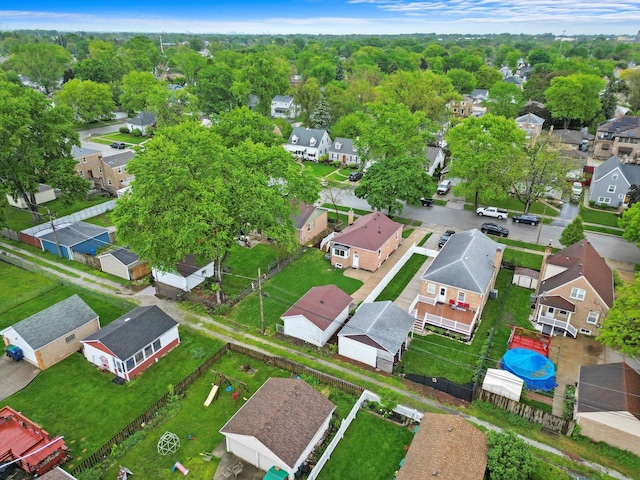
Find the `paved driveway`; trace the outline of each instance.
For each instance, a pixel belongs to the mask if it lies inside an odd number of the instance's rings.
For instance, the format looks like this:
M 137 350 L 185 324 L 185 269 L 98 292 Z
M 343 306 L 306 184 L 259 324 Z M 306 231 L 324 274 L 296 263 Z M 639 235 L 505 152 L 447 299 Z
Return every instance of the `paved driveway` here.
M 4 354 L 0 358 L 0 401 L 10 396 L 24 388 L 39 374 L 41 370 L 24 360 L 16 362 Z

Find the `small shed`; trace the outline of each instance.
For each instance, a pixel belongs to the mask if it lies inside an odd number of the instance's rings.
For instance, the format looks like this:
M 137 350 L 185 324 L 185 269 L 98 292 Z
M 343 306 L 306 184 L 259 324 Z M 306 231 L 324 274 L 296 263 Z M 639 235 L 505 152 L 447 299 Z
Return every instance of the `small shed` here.
M 519 402 L 524 384 L 522 379 L 508 371 L 504 370 L 489 368 L 483 381 L 482 388 L 484 390 L 510 399 Z
M 38 188 L 34 195 L 35 202 L 38 206 L 45 203 L 56 199 L 55 189 L 48 185 L 42 183 L 38 185 Z M 10 194 L 6 194 L 7 200 L 10 206 L 15 207 L 22 209 L 27 209 L 28 206 L 23 197 L 15 198 Z
M 539 275 L 539 271 L 528 268 L 522 267 L 516 267 L 512 281 L 512 283 L 521 287 L 535 290 L 537 287 Z
M 188 292 L 202 283 L 208 278 L 214 276 L 214 264 L 210 261 L 198 261 L 194 255 L 187 255 L 184 259 L 176 264 L 174 271 L 163 271 L 157 268 L 152 269 L 152 273 L 156 282 L 156 289 L 163 295 L 170 297 L 174 297 L 177 292 L 181 291 Z M 166 286 L 170 288 L 162 288 Z
M 137 280 L 151 274 L 151 268 L 147 262 L 140 260 L 137 254 L 125 247 L 121 247 L 99 256 L 101 270 L 127 280 Z
M 59 228 L 54 231 L 50 230 L 39 238 L 42 246 L 42 250 L 58 255 L 58 246 L 63 257 L 69 260 L 73 260 L 73 252 L 91 255 L 95 255 L 97 250 L 111 244 L 108 229 L 103 227 L 84 222 L 79 222 Z
M 25 359 L 43 370 L 50 367 L 80 349 L 80 340 L 85 337 L 97 331 L 100 327 L 98 315 L 76 294 L 29 317 L 1 331 L 5 345 L 15 345 L 21 348 Z

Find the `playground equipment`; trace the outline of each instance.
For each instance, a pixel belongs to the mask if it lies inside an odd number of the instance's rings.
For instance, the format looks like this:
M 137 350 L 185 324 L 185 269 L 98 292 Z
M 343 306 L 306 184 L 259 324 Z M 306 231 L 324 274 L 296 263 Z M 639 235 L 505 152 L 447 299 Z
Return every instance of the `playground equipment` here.
M 214 382 L 212 383 L 212 387 L 203 405 L 208 408 L 215 398 L 216 399 L 220 388 L 226 383 L 227 385 L 225 389 L 228 393 L 234 391 L 233 383 L 240 385 L 232 395 L 235 404 L 236 403 L 241 391 L 241 387 L 248 392 L 248 387 L 245 383 L 216 371 L 211 370 L 214 374 Z
M 130 470 L 125 467 L 120 466 L 119 469 L 117 476 L 117 480 L 128 480 L 129 476 L 132 476 L 133 474 Z
M 206 407 L 209 407 L 213 400 L 217 397 L 218 391 L 220 385 L 213 383 L 212 386 L 211 390 L 205 401 L 203 405 Z
M 172 473 L 176 471 L 176 469 L 182 473 L 185 477 L 189 472 L 190 471 L 179 462 L 177 462 L 173 465 L 172 469 Z
M 173 433 L 166 431 L 160 438 L 157 445 L 157 450 L 160 455 L 167 455 L 171 453 L 175 453 L 180 447 L 180 440 L 178 436 Z

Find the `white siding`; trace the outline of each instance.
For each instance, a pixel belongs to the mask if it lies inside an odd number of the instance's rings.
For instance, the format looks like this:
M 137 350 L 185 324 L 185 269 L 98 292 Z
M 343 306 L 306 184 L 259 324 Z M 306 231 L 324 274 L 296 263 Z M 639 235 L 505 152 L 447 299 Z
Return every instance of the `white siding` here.
M 131 280 L 129 271 L 127 267 L 111 255 L 104 255 L 99 257 L 101 269 L 104 272 L 109 273 L 116 276 L 127 280 Z
M 90 344 L 86 343 L 82 343 L 84 357 L 90 362 L 100 368 L 105 367 L 102 361 L 102 357 L 108 359 L 106 363 L 110 372 L 116 374 L 114 364 L 113 357 L 103 351 L 96 348 Z
M 276 466 L 283 470 L 289 472 L 289 479 L 294 480 L 294 473 L 292 468 L 288 466 L 264 445 L 253 436 L 225 433 L 227 451 L 230 452 L 254 466 L 264 471 L 269 470 L 272 466 Z
M 377 349 L 373 347 L 366 345 L 347 336 L 338 336 L 338 353 L 343 356 L 347 357 L 371 366 L 376 368 Z
M 290 336 L 297 338 L 319 347 L 323 347 L 331 337 L 344 323 L 348 315 L 348 308 L 347 306 L 325 331 L 323 331 L 302 315 L 298 315 L 284 318 L 284 334 Z
M 185 291 L 189 291 L 202 283 L 207 278 L 213 276 L 213 262 L 207 265 L 202 267 L 195 273 L 188 277 L 184 277 L 176 273 L 168 272 L 162 272 L 154 268 L 152 271 L 154 277 L 156 281 L 178 288 Z
M 4 337 L 9 340 L 10 344 L 17 346 L 23 350 L 24 359 L 37 366 L 38 364 L 35 352 L 28 344 L 12 327 L 9 327 L 2 332 Z

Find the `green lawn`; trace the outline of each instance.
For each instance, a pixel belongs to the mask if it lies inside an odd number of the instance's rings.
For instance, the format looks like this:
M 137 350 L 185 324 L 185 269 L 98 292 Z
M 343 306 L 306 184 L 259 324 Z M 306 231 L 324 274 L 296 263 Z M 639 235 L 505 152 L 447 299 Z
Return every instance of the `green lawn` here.
M 313 173 L 314 176 L 319 177 L 324 177 L 333 173 L 337 171 L 336 167 L 322 163 L 310 162 L 304 162 L 303 165 L 305 169 L 310 169 Z
M 324 259 L 324 253 L 316 249 L 309 249 L 287 266 L 277 275 L 265 282 L 263 290 L 266 294 L 263 299 L 265 322 L 267 332 L 271 333 L 275 332 L 275 325 L 280 322 L 279 317 L 313 286 L 334 284 L 349 294 L 353 293 L 361 286 L 363 282 L 345 276 L 342 270 L 334 270 L 328 261 Z M 245 325 L 258 332 L 260 328 L 260 314 L 258 293 L 254 292 L 245 298 L 234 307 L 229 316 L 231 320 Z
M 503 262 L 507 264 L 511 264 L 516 266 L 520 266 L 537 270 L 540 270 L 543 258 L 543 255 L 534 254 L 510 248 L 506 248 L 503 255 Z
M 618 227 L 618 221 L 619 217 L 616 213 L 611 211 L 599 210 L 588 208 L 583 205 L 580 205 L 579 213 L 583 221 L 587 223 L 592 223 L 600 225 L 614 227 Z
M 322 480 L 331 480 L 335 479 L 346 480 L 381 480 L 394 478 L 394 473 L 398 470 L 400 461 L 405 457 L 406 453 L 404 447 L 410 445 L 414 435 L 408 428 L 399 426 L 376 416 L 365 411 L 360 411 L 347 430 L 344 437 L 333 452 L 330 459 L 323 468 L 318 478 Z
M 55 289 L 60 286 L 59 282 L 43 276 L 37 275 L 8 263 L 0 261 L 0 313 L 3 313 L 22 304 L 45 295 L 45 293 Z M 5 324 L 4 314 L 0 319 L 0 330 L 9 325 Z
M 599 226 L 589 225 L 584 225 L 584 230 L 587 231 L 592 231 L 596 232 L 609 234 L 611 235 L 622 236 L 623 234 L 623 230 Z
M 353 210 L 356 215 L 366 215 L 372 212 L 368 210 L 357 209 L 351 209 L 353 208 L 347 206 L 337 205 L 337 209 L 340 211 L 344 211 L 347 212 L 351 210 Z M 335 212 L 336 208 L 333 204 L 327 203 L 325 203 L 320 206 L 328 210 Z
M 527 249 L 532 250 L 543 252 L 545 251 L 546 247 L 545 245 L 542 245 L 504 238 L 497 237 L 493 239 L 499 243 L 510 246 L 519 247 Z M 559 248 L 552 248 L 552 252 L 554 253 L 560 250 Z
M 252 280 L 257 278 L 258 274 L 258 267 L 260 267 L 262 273 L 266 273 L 269 267 L 279 258 L 283 258 L 285 253 L 274 245 L 259 244 L 251 248 L 242 247 L 236 244 L 232 248 L 230 254 L 223 270 L 223 290 L 231 299 L 251 284 Z
M 83 221 L 85 222 L 104 227 L 108 227 L 116 225 L 112 217 L 113 211 L 108 211 L 104 213 L 95 217 L 89 218 Z
M 145 137 L 141 136 L 139 137 L 129 134 L 124 134 L 117 132 L 112 133 L 97 135 L 110 141 L 109 143 L 116 141 L 124 142 L 130 144 L 138 145 L 149 140 L 149 137 Z
M 396 299 L 402 292 L 427 259 L 424 255 L 413 254 L 402 268 L 398 272 L 393 279 L 383 290 L 375 300 L 376 301 L 387 301 L 385 300 L 395 301 Z

